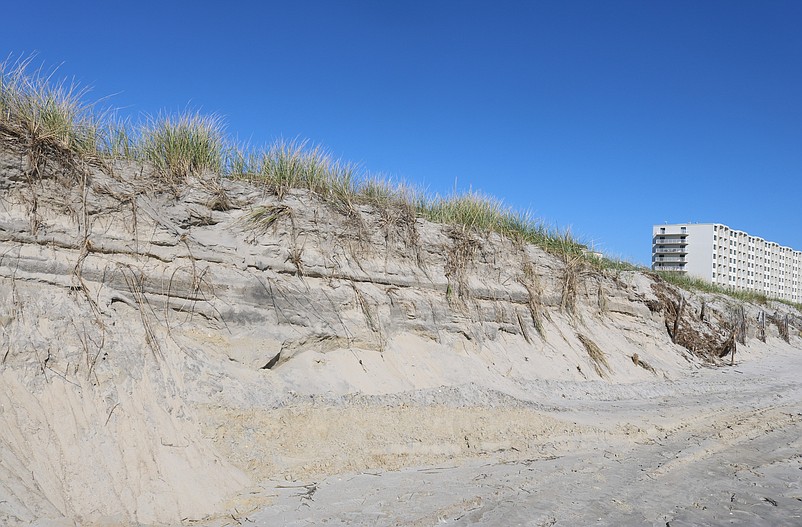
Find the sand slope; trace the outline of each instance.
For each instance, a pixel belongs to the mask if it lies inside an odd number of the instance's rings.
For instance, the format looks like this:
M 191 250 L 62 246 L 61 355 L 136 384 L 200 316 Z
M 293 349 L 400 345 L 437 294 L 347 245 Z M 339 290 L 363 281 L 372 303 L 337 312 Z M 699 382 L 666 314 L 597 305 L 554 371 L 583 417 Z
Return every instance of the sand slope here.
M 487 478 L 501 478 L 513 466 L 538 466 L 553 476 L 549 488 L 570 492 L 573 469 L 591 459 L 595 464 L 587 477 L 603 474 L 643 450 L 693 460 L 727 440 L 705 439 L 692 454 L 681 438 L 720 433 L 741 445 L 745 428 L 791 430 L 796 422 L 777 406 L 744 407 L 725 372 L 706 369 L 730 359 L 738 326 L 737 363 L 777 366 L 775 357 L 795 357 L 802 347 L 800 313 L 782 304 L 744 306 L 728 298 L 682 292 L 651 275 L 571 264 L 553 254 L 491 235 L 436 225 L 396 211 L 363 206 L 346 213 L 306 191 L 293 191 L 281 201 L 261 188 L 210 176 L 168 189 L 147 164 L 95 166 L 55 156 L 35 166 L 23 146 L 4 139 L 0 149 L 0 523 L 169 525 L 224 522 L 277 500 L 266 481 L 335 483 L 327 476 L 450 464 L 466 475 L 486 463 L 497 463 Z M 454 487 L 455 503 L 434 497 L 429 514 L 458 514 L 479 502 Z M 665 462 L 648 473 L 666 480 L 701 464 Z M 598 445 L 610 443 L 617 458 L 609 460 Z M 469 489 L 463 476 L 447 476 L 457 487 Z M 400 521 L 417 521 L 399 508 Z M 661 450 L 661 434 L 674 441 Z M 635 471 L 620 476 L 634 485 Z M 725 423 L 748 423 L 731 431 Z

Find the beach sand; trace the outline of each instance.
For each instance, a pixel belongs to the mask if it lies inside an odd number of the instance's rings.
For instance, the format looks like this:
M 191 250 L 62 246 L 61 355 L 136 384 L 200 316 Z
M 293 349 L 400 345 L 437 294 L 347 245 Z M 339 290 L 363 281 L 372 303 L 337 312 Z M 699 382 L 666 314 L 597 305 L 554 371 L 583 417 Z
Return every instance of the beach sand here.
M 458 394 L 444 395 L 440 405 L 415 405 L 412 393 L 402 407 L 389 401 L 310 407 L 296 418 L 329 423 L 329 437 L 343 456 L 361 447 L 358 438 L 349 445 L 347 429 L 357 437 L 384 430 L 383 436 L 362 442 L 362 453 L 353 456 L 357 461 L 381 450 L 381 443 L 397 432 L 396 442 L 385 444 L 387 452 L 397 452 L 403 442 L 407 414 L 416 415 L 421 430 L 431 426 L 431 440 L 408 446 L 409 456 L 449 447 L 444 437 L 470 429 L 486 438 L 484 444 L 477 438 L 477 453 L 455 449 L 451 460 L 399 470 L 375 468 L 319 477 L 299 471 L 299 477 L 268 481 L 250 490 L 252 498 L 270 503 L 260 509 L 216 522 L 259 526 L 346 525 L 632 525 L 679 526 L 702 525 L 802 525 L 802 354 L 787 350 L 719 369 L 702 369 L 681 380 L 598 387 L 593 391 L 564 383 L 550 394 L 538 393 L 537 400 L 516 402 L 488 392 L 485 407 L 461 406 Z M 336 464 L 338 451 L 336 447 L 320 457 Z M 360 422 L 356 408 L 361 408 L 365 421 Z M 293 419 L 285 417 L 283 424 L 291 426 Z M 315 464 L 307 459 L 307 472 Z

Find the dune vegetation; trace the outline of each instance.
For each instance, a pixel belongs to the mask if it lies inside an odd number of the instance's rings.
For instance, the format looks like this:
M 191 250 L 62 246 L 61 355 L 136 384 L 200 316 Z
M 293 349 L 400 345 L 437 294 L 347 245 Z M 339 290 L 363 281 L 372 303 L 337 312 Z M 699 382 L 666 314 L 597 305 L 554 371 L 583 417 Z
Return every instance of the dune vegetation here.
M 359 165 L 336 159 L 325 148 L 300 140 L 280 139 L 262 148 L 253 148 L 234 141 L 228 133 L 223 119 L 217 115 L 206 115 L 193 111 L 144 117 L 138 122 L 121 119 L 105 100 L 94 101 L 89 98 L 89 90 L 74 81 L 55 79 L 56 71 L 33 67 L 32 57 L 0 63 L 0 136 L 12 137 L 26 147 L 33 159 L 45 152 L 57 153 L 73 161 L 102 164 L 118 161 L 132 161 L 150 164 L 168 188 L 178 189 L 192 177 L 216 183 L 225 178 L 247 181 L 282 199 L 292 190 L 304 189 L 346 214 L 354 214 L 360 205 L 398 211 L 407 217 L 421 217 L 429 221 L 484 235 L 494 233 L 518 243 L 531 243 L 559 256 L 567 263 L 587 265 L 597 270 L 650 270 L 618 259 L 596 255 L 567 230 L 558 229 L 524 211 L 515 210 L 499 199 L 474 191 L 443 195 L 427 193 L 419 187 L 372 174 Z M 769 299 L 760 294 L 728 290 L 690 277 L 668 273 L 656 273 L 665 280 L 686 289 L 726 294 L 745 301 L 766 303 Z
M 169 184 L 176 185 L 194 177 L 215 177 L 245 180 L 261 186 L 281 199 L 292 189 L 305 189 L 349 212 L 361 204 L 405 208 L 430 221 L 484 233 L 496 233 L 516 241 L 535 244 L 548 250 L 581 254 L 587 248 L 566 232 L 550 227 L 525 212 L 516 211 L 499 200 L 474 191 L 443 196 L 429 194 L 413 186 L 376 177 L 358 165 L 336 159 L 324 148 L 301 141 L 280 140 L 259 150 L 234 142 L 227 133 L 222 117 L 190 111 L 146 117 L 136 123 L 119 119 L 113 110 L 87 98 L 88 90 L 73 82 L 54 80 L 54 73 L 32 68 L 31 58 L 0 64 L 0 132 L 21 139 L 32 151 L 55 150 L 86 162 L 100 163 L 119 159 L 150 163 Z
M 685 274 L 667 271 L 657 271 L 654 273 L 666 281 L 683 289 L 701 292 L 726 295 L 741 301 L 761 305 L 766 305 L 771 301 L 775 301 L 788 305 L 797 309 L 802 310 L 802 304 L 779 298 L 771 298 L 764 294 L 755 291 L 735 290 L 731 290 L 723 286 L 705 281 L 705 280 Z

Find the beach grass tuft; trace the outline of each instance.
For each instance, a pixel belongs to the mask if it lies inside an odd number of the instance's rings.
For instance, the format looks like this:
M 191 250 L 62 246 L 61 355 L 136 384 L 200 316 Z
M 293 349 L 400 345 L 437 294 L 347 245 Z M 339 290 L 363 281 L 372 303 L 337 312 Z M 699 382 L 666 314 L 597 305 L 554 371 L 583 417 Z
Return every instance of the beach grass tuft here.
M 159 172 L 173 183 L 185 182 L 189 177 L 198 177 L 207 172 L 218 174 L 222 172 L 227 148 L 222 120 L 218 115 L 207 116 L 192 111 L 175 115 L 164 115 L 146 120 L 137 136 L 138 142 L 130 150 L 139 154 L 145 160 L 153 164 Z
M 83 156 L 96 155 L 99 149 L 103 116 L 96 113 L 94 104 L 86 102 L 88 89 L 73 81 L 53 80 L 56 70 L 46 71 L 42 67 L 32 68 L 32 57 L 0 63 L 0 125 L 5 131 L 26 141 L 30 147 L 54 147 L 61 151 Z

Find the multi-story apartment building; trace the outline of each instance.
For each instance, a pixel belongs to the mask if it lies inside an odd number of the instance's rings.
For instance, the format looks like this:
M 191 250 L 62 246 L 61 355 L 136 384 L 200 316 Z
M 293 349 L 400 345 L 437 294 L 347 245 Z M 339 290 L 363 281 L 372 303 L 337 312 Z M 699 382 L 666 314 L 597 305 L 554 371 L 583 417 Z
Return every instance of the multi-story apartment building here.
M 802 252 L 730 228 L 723 224 L 706 224 L 670 224 L 653 226 L 652 269 L 682 272 L 731 289 L 751 291 L 794 302 L 802 302 L 802 284 L 800 280 L 800 269 L 802 265 Z

